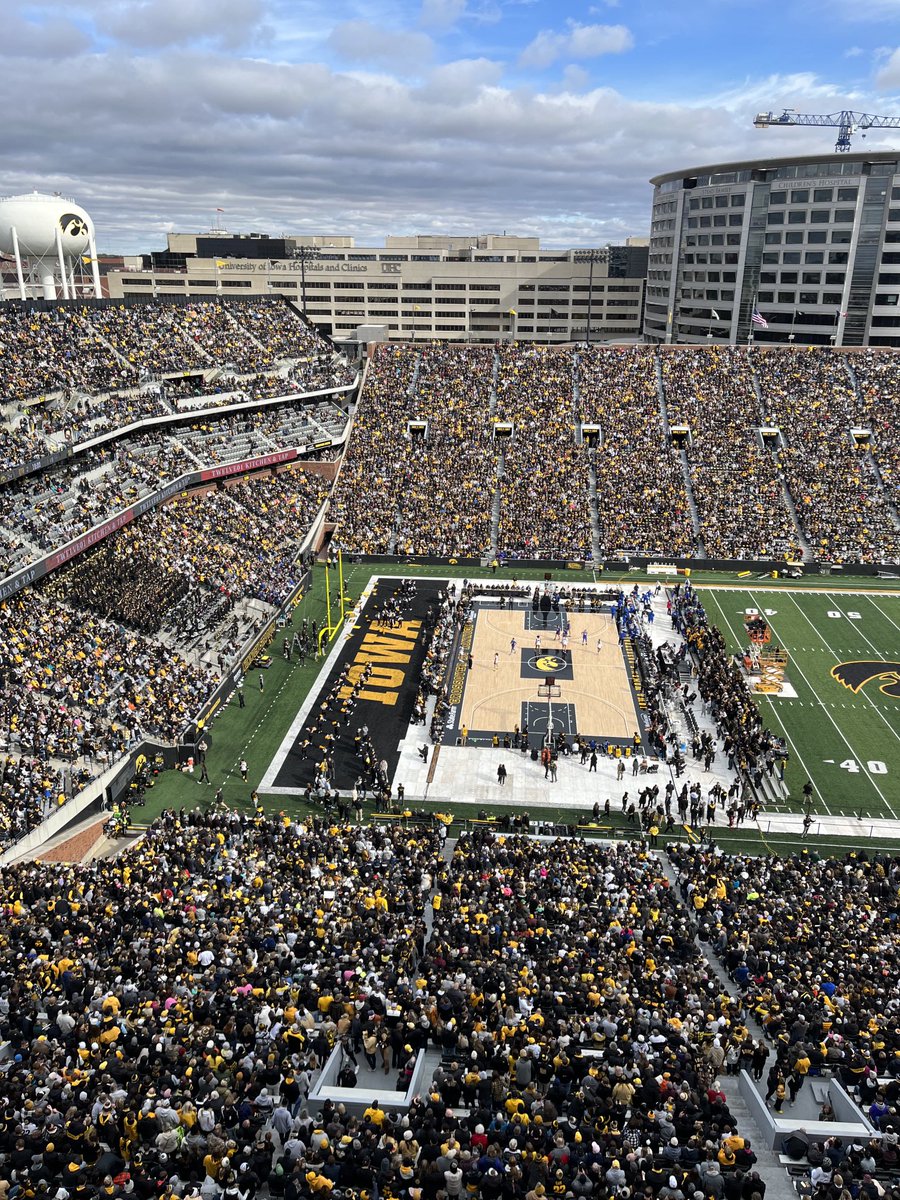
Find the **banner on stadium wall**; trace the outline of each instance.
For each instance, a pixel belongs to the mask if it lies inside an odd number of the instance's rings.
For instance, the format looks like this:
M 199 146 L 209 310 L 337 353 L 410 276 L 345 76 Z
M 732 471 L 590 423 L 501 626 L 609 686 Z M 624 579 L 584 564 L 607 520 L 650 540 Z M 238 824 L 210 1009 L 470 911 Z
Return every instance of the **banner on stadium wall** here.
M 202 470 L 199 474 L 199 480 L 204 482 L 210 480 L 220 479 L 250 471 L 278 465 L 294 460 L 299 456 L 296 447 L 285 451 L 276 452 L 250 459 Z
M 0 473 L 0 483 L 4 484 L 34 473 L 47 469 L 63 461 L 70 455 L 71 451 L 63 450 L 48 455 L 21 463 Z

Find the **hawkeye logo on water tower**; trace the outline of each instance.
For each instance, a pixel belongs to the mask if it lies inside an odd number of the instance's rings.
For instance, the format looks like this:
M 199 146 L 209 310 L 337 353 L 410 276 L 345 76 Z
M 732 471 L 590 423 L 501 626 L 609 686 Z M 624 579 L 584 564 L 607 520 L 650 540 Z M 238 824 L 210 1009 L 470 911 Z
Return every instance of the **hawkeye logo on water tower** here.
M 879 689 L 884 695 L 900 698 L 900 661 L 870 660 L 854 660 L 836 665 L 831 670 L 830 675 L 843 686 L 855 694 L 859 694 L 862 689 L 873 680 L 882 680 Z

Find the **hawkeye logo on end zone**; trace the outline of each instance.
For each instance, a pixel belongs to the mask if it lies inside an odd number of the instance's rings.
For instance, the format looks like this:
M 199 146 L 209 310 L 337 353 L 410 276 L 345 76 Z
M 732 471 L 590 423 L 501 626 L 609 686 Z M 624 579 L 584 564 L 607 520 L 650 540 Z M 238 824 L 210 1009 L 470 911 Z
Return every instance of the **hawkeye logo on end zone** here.
M 872 680 L 881 680 L 879 689 L 884 695 L 900 697 L 900 661 L 870 660 L 854 660 L 838 664 L 831 669 L 831 676 L 844 687 L 857 695 Z

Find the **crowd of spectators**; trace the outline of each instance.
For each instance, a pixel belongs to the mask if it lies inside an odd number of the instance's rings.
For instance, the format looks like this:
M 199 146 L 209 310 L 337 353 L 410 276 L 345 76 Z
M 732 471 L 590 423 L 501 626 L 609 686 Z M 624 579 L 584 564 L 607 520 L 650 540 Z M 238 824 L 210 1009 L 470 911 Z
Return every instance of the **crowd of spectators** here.
M 779 454 L 780 465 L 815 558 L 824 561 L 892 561 L 900 557 L 900 530 L 879 479 L 867 445 L 855 442 L 850 430 L 868 428 L 869 421 L 846 365 L 846 357 L 821 349 L 776 354 L 766 353 L 754 355 L 754 366 L 760 389 L 765 424 L 780 428 L 784 444 Z
M 288 597 L 298 578 L 297 554 L 328 492 L 328 483 L 319 475 L 288 466 L 277 475 L 247 479 L 226 489 L 184 496 L 141 517 L 36 586 L 20 591 L 0 606 L 0 744 L 16 761 L 37 760 L 47 770 L 61 761 L 99 767 L 109 765 L 143 735 L 174 740 L 210 695 L 248 631 L 234 614 L 237 603 L 250 598 L 277 607 Z M 46 789 L 33 772 L 0 790 L 0 841 L 5 829 L 18 836 L 47 814 Z M 203 640 L 199 655 L 188 657 L 188 648 Z
M 744 348 L 706 347 L 666 352 L 660 355 L 669 426 L 688 430 L 685 440 L 691 484 L 699 515 L 700 531 L 707 557 L 749 559 L 799 557 L 799 538 L 783 492 L 776 457 L 762 447 L 758 433 L 757 403 L 749 357 Z
M 900 402 L 900 383 L 898 383 L 895 356 L 869 349 L 853 354 L 848 361 L 858 388 L 863 419 L 859 425 L 872 433 L 871 449 L 888 495 L 895 498 L 900 484 L 900 436 L 896 416 Z
M 539 842 L 483 832 L 462 838 L 447 862 L 437 829 L 326 826 L 214 809 L 207 813 L 165 814 L 133 849 L 89 868 L 26 864 L 0 872 L 0 902 L 8 916 L 0 960 L 0 1027 L 12 1050 L 2 1066 L 5 1100 L 0 1177 L 12 1186 L 63 1185 L 68 1194 L 253 1198 L 261 1187 L 290 1200 L 350 1192 L 418 1199 L 482 1195 L 494 1200 L 722 1196 L 722 1175 L 740 1179 L 729 1194 L 750 1200 L 766 1191 L 715 1078 L 714 1032 L 740 1015 L 697 951 L 688 918 L 654 856 L 638 847 Z M 372 1103 L 360 1118 L 331 1103 L 307 1107 L 313 1073 L 337 1046 L 348 1083 L 363 1055 L 371 1071 L 407 1079 L 418 1049 L 437 1047 L 442 1060 L 429 1087 L 401 1114 Z
M 317 828 L 216 810 L 209 814 L 165 815 L 135 848 L 90 868 L 29 865 L 6 868 L 0 877 L 0 899 L 8 919 L 0 951 L 0 1030 L 15 1052 L 2 1065 L 5 1102 L 0 1177 L 9 1184 L 49 1180 L 73 1194 L 97 1195 L 107 1176 L 111 1195 L 119 1195 L 126 1173 L 135 1196 L 237 1196 L 270 1181 L 282 1196 L 287 1183 L 311 1197 L 307 1174 L 332 1173 L 339 1139 L 323 1131 L 333 1114 L 309 1116 L 302 1106 L 313 1074 L 339 1038 L 388 1040 L 387 1001 L 409 1007 L 415 988 L 413 966 L 425 947 L 424 909 L 439 861 L 440 837 L 430 830 Z M 365 1171 L 366 1163 L 341 1151 L 344 1164 Z M 370 1154 L 373 1122 L 360 1133 Z
M 697 591 L 688 582 L 672 588 L 671 615 L 674 627 L 687 641 L 697 672 L 697 690 L 716 724 L 720 747 L 727 760 L 729 770 L 736 770 L 741 779 L 748 779 L 759 785 L 764 771 L 773 776 L 777 765 L 787 760 L 787 752 L 783 742 L 764 726 L 760 709 L 749 689 L 745 675 L 727 648 L 724 637 L 718 627 L 710 624 Z
M 793 1103 L 811 1075 L 834 1074 L 854 1096 L 879 1136 L 869 1139 L 811 1138 L 805 1155 L 813 1172 L 799 1189 L 802 1196 L 836 1193 L 875 1199 L 897 1189 L 900 1083 L 900 1001 L 895 984 L 900 958 L 897 904 L 900 862 L 896 856 L 857 850 L 840 859 L 819 859 L 808 852 L 788 857 L 729 855 L 673 845 L 668 851 L 684 898 L 695 914 L 701 940 L 709 945 L 740 990 L 742 1003 L 764 1032 L 764 1040 L 753 1040 L 742 1031 L 721 1029 L 721 1050 L 735 1071 L 745 1065 L 761 1083 L 768 1062 L 764 1086 L 767 1100 L 778 1114 Z M 826 1102 L 819 1119 L 834 1121 L 834 1112 Z
M 274 299 L 236 304 L 200 300 L 183 306 L 167 302 L 39 312 L 11 309 L 0 316 L 0 402 L 5 408 L 6 426 L 0 430 L 0 470 L 9 468 L 144 419 L 168 415 L 179 401 L 207 395 L 206 407 L 351 384 L 355 371 L 334 356 L 327 344 L 288 306 Z M 169 373 L 167 378 L 149 384 L 148 377 Z
M 513 424 L 513 435 L 503 443 L 503 452 L 497 549 L 501 555 L 513 558 L 589 559 L 592 555 L 592 529 L 589 499 L 588 448 L 577 444 L 573 385 L 575 364 L 571 351 L 550 348 L 505 346 L 499 348 L 496 407 L 498 419 Z
M 326 440 L 341 434 L 347 419 L 343 411 L 329 399 L 308 406 L 298 402 L 267 409 L 218 417 L 206 416 L 196 424 L 134 436 L 87 452 L 76 459 L 0 486 L 0 569 L 3 573 L 20 568 L 76 537 L 88 529 L 153 492 L 172 479 L 203 466 L 215 465 Z M 329 457 L 328 452 L 316 451 L 314 457 Z
M 496 466 L 488 420 L 493 350 L 485 347 L 379 347 L 368 374 L 366 388 L 335 491 L 334 508 L 341 546 L 356 552 L 479 556 L 489 550 L 491 511 Z M 424 428 L 410 429 L 409 422 Z
M 894 440 L 889 391 L 870 384 L 863 365 L 859 372 L 874 400 L 868 406 L 858 399 L 843 356 L 828 350 L 790 353 L 723 347 L 669 349 L 581 347 L 577 350 L 501 344 L 496 347 L 414 346 L 378 348 L 335 497 L 340 534 L 348 549 L 381 553 L 554 558 L 588 558 L 596 535 L 601 554 L 654 553 L 745 559 L 800 558 L 808 536 L 815 558 L 867 561 L 895 558 L 900 550 L 898 518 L 890 496 Z M 874 426 L 882 478 L 867 446 L 855 444 L 850 431 L 861 423 Z M 599 426 L 596 444 L 578 440 L 578 425 Z M 427 422 L 428 434 L 410 434 L 409 421 Z M 491 426 L 497 422 L 513 432 L 490 440 Z M 492 541 L 490 512 L 498 504 L 497 536 Z M 692 516 L 689 487 L 697 507 Z M 768 441 L 759 431 L 772 427 Z
M 588 425 L 600 425 L 600 444 L 595 454 L 600 549 L 603 556 L 629 550 L 652 554 L 661 553 L 690 557 L 696 552 L 683 469 L 677 453 L 666 441 L 659 402 L 656 358 L 649 348 L 614 349 L 588 346 L 578 351 L 578 385 L 581 420 Z

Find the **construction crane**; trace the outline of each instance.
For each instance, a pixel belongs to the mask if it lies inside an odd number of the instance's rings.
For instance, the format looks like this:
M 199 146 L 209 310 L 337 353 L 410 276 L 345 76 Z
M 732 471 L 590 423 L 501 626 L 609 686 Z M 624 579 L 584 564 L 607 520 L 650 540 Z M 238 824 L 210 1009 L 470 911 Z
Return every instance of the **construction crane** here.
M 786 109 L 779 115 L 769 112 L 758 113 L 754 122 L 756 128 L 764 129 L 773 126 L 812 126 L 837 128 L 839 130 L 834 150 L 839 153 L 849 152 L 851 148 L 851 137 L 858 129 L 863 131 L 873 128 L 900 128 L 900 117 L 890 117 L 845 110 L 839 113 L 825 114 L 802 114 L 790 109 Z

